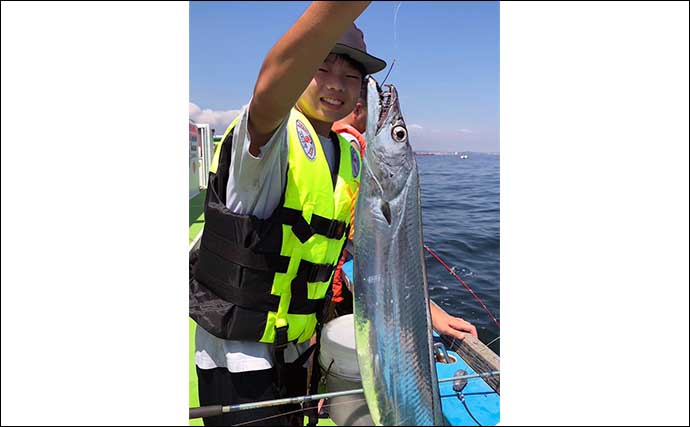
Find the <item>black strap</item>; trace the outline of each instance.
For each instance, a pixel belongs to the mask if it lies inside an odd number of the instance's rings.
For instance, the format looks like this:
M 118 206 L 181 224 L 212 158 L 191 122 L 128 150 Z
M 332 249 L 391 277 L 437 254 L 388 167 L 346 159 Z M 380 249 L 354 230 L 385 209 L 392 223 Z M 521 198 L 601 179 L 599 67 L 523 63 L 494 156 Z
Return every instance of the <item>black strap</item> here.
M 288 343 L 287 334 L 289 326 L 287 325 L 281 327 L 275 327 L 274 348 L 275 351 L 280 353 L 281 356 L 279 361 L 281 361 L 284 365 L 284 361 L 283 352 L 286 347 Z
M 284 382 L 284 369 L 292 367 L 299 367 L 305 363 L 318 346 L 318 343 L 311 346 L 300 355 L 292 362 L 288 363 L 285 362 L 284 353 L 288 343 L 287 336 L 288 325 L 278 328 L 276 326 L 275 331 L 274 352 L 276 364 L 276 381 L 280 396 L 278 397 L 285 397 L 286 388 Z
M 311 220 L 311 227 L 315 230 L 316 234 L 320 234 L 332 239 L 340 240 L 346 232 L 347 225 L 344 221 L 332 220 L 313 214 Z
M 275 327 L 274 348 L 275 362 L 275 381 L 277 388 L 279 399 L 287 396 L 287 388 L 284 382 L 284 372 L 285 366 L 284 351 L 288 343 L 287 337 L 288 325 L 281 327 Z
M 251 288 L 240 288 L 229 286 L 223 288 L 223 297 L 229 302 L 240 307 L 253 310 L 266 312 L 271 311 L 276 312 L 278 309 L 280 297 L 252 290 Z M 287 311 L 291 314 L 307 314 L 318 313 L 324 303 L 324 299 L 307 299 L 306 284 L 303 282 L 293 280 L 292 285 L 292 292 L 290 304 Z
M 271 311 L 276 311 L 278 307 L 280 298 L 277 296 L 258 291 L 249 287 L 245 288 L 240 288 L 233 286 L 225 286 L 223 289 L 223 298 L 234 305 L 247 309 L 266 312 Z
M 287 272 L 290 260 L 290 257 L 278 255 L 264 254 L 255 253 L 252 249 L 242 247 L 224 238 L 220 235 L 216 233 L 210 228 L 204 230 L 201 240 L 201 245 L 206 249 L 225 259 L 243 267 L 257 270 L 283 273 Z
M 229 172 L 231 160 L 231 153 L 234 128 L 225 136 L 221 143 L 221 149 L 217 166 L 215 173 L 209 171 L 209 185 L 207 189 L 207 201 L 212 200 L 217 201 L 223 205 L 226 203 L 226 189 L 229 176 Z M 211 155 L 214 156 L 215 152 Z
M 316 327 L 316 344 L 309 348 L 314 348 L 314 355 L 311 366 L 311 378 L 309 378 L 308 395 L 311 396 L 318 393 L 318 389 L 322 374 L 318 359 L 320 354 L 320 346 L 322 325 L 323 325 L 320 318 Z M 316 426 L 318 423 L 318 401 L 311 401 L 306 403 L 305 411 L 308 418 L 307 426 Z
M 317 313 L 317 316 L 325 299 L 308 299 L 308 282 L 324 282 L 329 280 L 335 267 L 327 264 L 315 264 L 301 259 L 297 274 L 291 283 L 291 300 L 289 312 L 297 314 L 300 312 L 305 313 Z
M 309 358 L 311 355 L 316 349 L 318 345 L 319 344 L 313 344 L 305 350 L 305 352 L 300 355 L 296 360 L 290 363 L 290 365 L 299 366 L 303 365 Z
M 302 259 L 298 268 L 297 277 L 303 278 L 307 282 L 324 282 L 330 280 L 331 275 L 336 267 L 336 266 L 329 264 L 316 264 Z
M 291 297 L 288 312 L 292 314 L 319 314 L 325 298 L 315 299 L 308 299 L 308 283 L 329 281 L 335 266 L 328 264 L 317 264 L 301 259 L 295 278 L 291 281 Z M 277 311 L 280 301 L 280 297 L 269 293 L 265 288 L 254 286 L 247 282 L 242 286 L 224 282 L 221 279 L 207 275 L 203 278 L 209 286 L 213 285 L 216 288 L 222 288 L 222 297 L 227 301 L 240 307 L 257 311 Z M 209 257 L 217 256 L 214 252 L 210 252 Z M 202 248 L 205 247 L 202 240 Z
M 318 338 L 316 344 L 312 345 L 294 360 L 293 362 L 285 363 L 284 355 L 284 351 L 288 343 L 287 337 L 288 325 L 281 327 L 276 327 L 275 330 L 274 351 L 276 355 L 276 359 L 277 363 L 283 366 L 293 365 L 294 366 L 301 366 L 307 361 L 310 356 L 318 347 Z M 320 336 L 320 328 L 317 332 L 317 337 Z
M 316 233 L 331 239 L 341 240 L 347 230 L 348 226 L 345 222 L 326 218 L 316 214 L 312 214 L 310 223 L 307 223 L 303 216 L 301 211 L 291 208 L 281 207 L 276 211 L 277 218 L 281 223 L 292 226 L 293 232 L 303 244 L 305 242 Z
M 275 336 L 273 345 L 276 364 L 275 369 L 275 381 L 278 389 L 279 399 L 287 396 L 287 387 L 284 378 L 286 368 L 294 367 L 298 367 L 304 364 L 308 359 L 317 346 L 317 344 L 311 346 L 294 361 L 289 363 L 285 363 L 284 352 L 288 344 L 288 325 L 281 327 L 275 327 Z
M 334 155 L 335 153 L 334 163 L 335 167 L 333 172 L 331 174 L 333 188 L 335 192 L 335 190 L 337 183 L 337 178 L 339 173 L 340 167 L 341 152 L 339 139 L 336 133 L 331 130 L 329 136 L 334 146 Z

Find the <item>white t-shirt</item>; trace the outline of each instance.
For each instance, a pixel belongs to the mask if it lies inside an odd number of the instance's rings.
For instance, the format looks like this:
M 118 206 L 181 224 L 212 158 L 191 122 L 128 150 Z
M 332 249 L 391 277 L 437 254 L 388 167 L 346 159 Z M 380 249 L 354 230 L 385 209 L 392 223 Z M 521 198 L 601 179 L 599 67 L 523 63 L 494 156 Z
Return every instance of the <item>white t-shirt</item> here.
M 278 205 L 285 186 L 288 155 L 287 117 L 278 128 L 267 144 L 261 148 L 259 156 L 255 157 L 249 153 L 250 139 L 248 131 L 248 104 L 241 109 L 241 116 L 233 132 L 230 168 L 226 192 L 226 206 L 235 213 L 252 214 L 263 219 L 269 217 Z M 231 373 L 269 369 L 274 365 L 272 344 L 247 341 L 226 340 L 218 338 L 197 325 L 195 340 L 195 364 L 202 369 L 212 369 L 218 367 L 226 367 Z M 335 173 L 335 148 L 329 137 L 318 135 L 332 174 Z M 309 341 L 299 344 L 289 343 L 284 353 L 286 362 L 292 362 L 309 347 Z

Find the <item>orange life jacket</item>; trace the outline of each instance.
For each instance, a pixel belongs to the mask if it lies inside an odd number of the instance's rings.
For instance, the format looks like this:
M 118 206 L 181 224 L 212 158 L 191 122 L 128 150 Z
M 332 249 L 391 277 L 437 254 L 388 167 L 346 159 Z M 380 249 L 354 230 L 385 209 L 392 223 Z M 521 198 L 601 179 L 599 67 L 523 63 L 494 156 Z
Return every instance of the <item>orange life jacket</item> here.
M 334 303 L 339 303 L 343 301 L 342 290 L 343 284 L 341 278 L 342 267 L 347 257 L 347 251 L 343 249 L 343 253 L 338 263 L 334 274 L 332 291 L 333 293 L 331 301 Z M 363 159 L 366 146 L 366 142 L 364 137 L 357 129 L 350 125 L 337 122 L 333 124 L 332 130 L 339 134 L 346 132 L 356 137 L 359 144 L 359 148 L 361 157 Z M 350 232 L 348 238 L 352 240 L 354 233 L 354 220 L 355 204 L 358 192 L 353 194 L 353 200 L 350 219 Z
M 356 137 L 359 144 L 360 154 L 363 158 L 366 146 L 366 142 L 364 136 L 355 128 L 353 126 L 337 122 L 333 124 L 332 130 L 339 134 L 343 132 L 346 132 Z

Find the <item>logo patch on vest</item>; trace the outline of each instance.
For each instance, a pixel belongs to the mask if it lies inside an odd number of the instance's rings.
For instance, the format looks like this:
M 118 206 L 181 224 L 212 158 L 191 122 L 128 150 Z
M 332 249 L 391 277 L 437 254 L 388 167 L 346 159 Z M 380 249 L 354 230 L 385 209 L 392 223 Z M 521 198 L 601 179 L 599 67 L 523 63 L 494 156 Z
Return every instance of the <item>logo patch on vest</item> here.
M 306 127 L 300 120 L 296 120 L 296 129 L 299 141 L 303 150 L 308 158 L 313 161 L 316 156 L 316 150 L 314 141 Z
M 360 160 L 358 155 L 354 147 L 351 146 L 350 149 L 351 153 L 352 165 L 352 174 L 355 178 L 359 175 L 360 169 Z

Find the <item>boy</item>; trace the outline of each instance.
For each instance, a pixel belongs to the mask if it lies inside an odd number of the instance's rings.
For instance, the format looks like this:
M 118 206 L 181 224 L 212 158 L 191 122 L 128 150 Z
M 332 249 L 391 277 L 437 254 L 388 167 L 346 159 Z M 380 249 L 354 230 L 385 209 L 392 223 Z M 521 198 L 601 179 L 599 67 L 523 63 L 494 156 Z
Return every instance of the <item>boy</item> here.
M 358 187 L 361 158 L 348 142 L 331 131 L 332 124 L 350 113 L 355 106 L 364 77 L 385 68 L 385 62 L 367 53 L 362 32 L 352 24 L 370 2 L 314 2 L 269 52 L 262 65 L 250 103 L 228 129 L 214 158 L 205 205 L 206 222 L 198 254 L 193 254 L 190 281 L 190 315 L 197 323 L 195 358 L 199 383 L 199 397 L 201 406 L 250 402 L 304 394 L 306 390 L 306 370 L 303 366 L 310 354 L 309 343 L 320 317 L 333 270 L 340 257 L 350 223 L 351 204 Z M 302 424 L 302 413 L 289 420 L 279 415 L 287 410 L 277 406 L 204 418 L 205 425 L 223 425 L 255 421 L 261 425 Z

